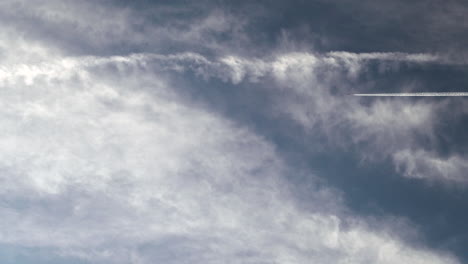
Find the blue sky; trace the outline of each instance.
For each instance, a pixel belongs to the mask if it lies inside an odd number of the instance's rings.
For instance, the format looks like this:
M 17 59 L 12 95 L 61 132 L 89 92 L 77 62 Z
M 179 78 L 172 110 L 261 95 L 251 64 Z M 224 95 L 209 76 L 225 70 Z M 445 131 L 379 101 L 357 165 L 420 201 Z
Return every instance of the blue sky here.
M 0 2 L 0 104 L 3 110 L 0 114 L 0 258 L 2 263 L 313 263 L 394 263 L 455 264 L 468 262 L 466 250 L 468 215 L 464 209 L 468 200 L 466 117 L 468 104 L 464 97 L 354 97 L 354 93 L 468 92 L 466 37 L 468 5 L 462 1 L 353 1 L 349 0 L 279 1 L 107 1 L 7 0 Z

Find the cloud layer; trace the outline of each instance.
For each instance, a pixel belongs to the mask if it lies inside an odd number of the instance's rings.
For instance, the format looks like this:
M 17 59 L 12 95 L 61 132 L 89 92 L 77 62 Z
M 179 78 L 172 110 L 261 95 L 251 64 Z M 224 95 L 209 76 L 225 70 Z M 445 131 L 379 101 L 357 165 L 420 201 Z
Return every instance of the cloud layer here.
M 342 205 L 333 199 L 333 190 L 319 189 L 312 204 L 317 212 L 302 212 L 296 206 L 285 181 L 288 174 L 300 173 L 286 167 L 272 145 L 248 129 L 182 100 L 171 89 L 164 74 L 165 69 L 180 71 L 182 67 L 194 70 L 201 76 L 226 77 L 236 83 L 245 75 L 261 78 L 265 71 L 274 73 L 279 82 L 287 82 L 286 73 L 293 67 L 301 67 L 306 75 L 308 65 L 291 63 L 291 58 L 305 58 L 306 62 L 316 59 L 311 55 L 285 55 L 273 63 L 271 70 L 262 62 L 239 64 L 236 58 L 224 58 L 217 62 L 210 62 L 199 55 L 184 54 L 99 58 L 94 57 L 68 58 L 32 65 L 5 68 L 1 77 L 3 92 L 1 121 L 5 129 L 2 139 L 2 193 L 4 198 L 2 242 L 24 246 L 57 248 L 57 252 L 83 257 L 91 262 L 146 263 L 161 261 L 168 263 L 213 263 L 228 259 L 233 263 L 257 262 L 274 263 L 306 263 L 312 259 L 319 262 L 352 263 L 457 263 L 454 259 L 412 248 L 385 232 L 373 232 L 358 218 L 340 213 Z M 375 120 L 361 116 L 356 119 L 371 127 Z M 335 208 L 335 213 L 320 213 L 320 207 Z M 243 67 L 262 68 L 256 71 L 239 69 Z M 310 126 L 319 121 L 305 119 Z M 416 126 L 422 118 L 413 118 Z M 332 113 L 323 112 L 323 119 Z M 223 65 L 226 69 L 220 71 L 218 65 Z
M 5 1 L 0 4 L 0 56 L 1 111 L 0 116 L 0 215 L 0 248 L 22 252 L 34 259 L 39 249 L 60 264 L 76 259 L 85 263 L 415 263 L 462 263 L 449 249 L 426 246 L 417 225 L 404 215 L 367 216 L 358 214 L 348 207 L 346 191 L 337 189 L 328 182 L 328 173 L 291 162 L 291 155 L 303 161 L 328 153 L 349 152 L 359 160 L 364 168 L 387 162 L 399 177 L 446 184 L 466 183 L 464 153 L 455 148 L 442 149 L 441 132 L 453 101 L 362 99 L 350 95 L 382 89 L 410 92 L 423 88 L 425 83 L 409 82 L 380 85 L 379 79 L 389 75 L 401 80 L 401 72 L 433 67 L 463 67 L 463 61 L 432 53 L 321 51 L 284 40 L 274 49 L 261 41 L 269 36 L 255 36 L 254 17 L 240 15 L 233 6 L 212 8 L 207 0 L 196 6 L 182 3 L 146 5 L 140 1 L 125 6 L 118 1 L 51 1 L 31 5 L 26 1 Z M 251 7 L 263 17 L 269 17 L 267 8 L 242 4 L 241 10 Z M 288 152 L 273 139 L 292 138 Z M 459 103 L 453 112 L 461 116 L 464 103 Z M 237 103 L 234 113 L 225 102 Z M 307 188 L 307 197 L 299 195 L 301 188 Z

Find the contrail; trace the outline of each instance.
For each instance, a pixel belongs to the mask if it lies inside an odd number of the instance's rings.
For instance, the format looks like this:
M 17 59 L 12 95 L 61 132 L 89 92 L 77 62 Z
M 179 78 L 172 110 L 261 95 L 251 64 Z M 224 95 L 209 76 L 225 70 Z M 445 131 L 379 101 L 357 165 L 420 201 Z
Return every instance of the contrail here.
M 354 96 L 358 96 L 379 97 L 461 97 L 468 96 L 468 92 L 422 92 L 418 93 L 377 93 L 357 94 L 353 94 Z

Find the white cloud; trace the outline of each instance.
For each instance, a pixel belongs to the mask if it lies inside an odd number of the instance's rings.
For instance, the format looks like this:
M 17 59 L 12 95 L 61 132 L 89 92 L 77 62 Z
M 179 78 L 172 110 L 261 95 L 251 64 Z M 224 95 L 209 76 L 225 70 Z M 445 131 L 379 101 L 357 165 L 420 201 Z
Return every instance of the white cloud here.
M 39 0 L 33 5 L 23 0 L 7 0 L 0 3 L 0 20 L 2 29 L 10 29 L 12 33 L 7 35 L 7 39 L 16 39 L 10 36 L 17 35 L 19 39 L 27 40 L 26 48 L 40 44 L 54 48 L 57 52 L 71 54 L 119 54 L 131 52 L 138 50 L 165 52 L 173 47 L 183 47 L 183 50 L 209 50 L 214 53 L 237 48 L 245 39 L 244 29 L 246 22 L 241 18 L 219 9 L 205 9 L 203 3 L 181 5 L 165 3 L 156 3 L 145 5 L 145 8 L 136 8 L 140 3 L 133 3 L 126 5 L 120 5 L 109 2 L 84 1 L 75 1 Z M 232 39 L 223 39 L 224 35 L 229 35 Z
M 27 86 L 39 82 L 51 83 L 52 79 L 89 78 L 89 72 L 80 69 L 87 67 L 104 70 L 110 65 L 117 68 L 121 75 L 136 68 L 145 71 L 167 71 L 184 73 L 190 71 L 205 79 L 218 78 L 238 84 L 243 81 L 258 83 L 262 88 L 261 80 L 271 77 L 276 83 L 276 89 L 287 90 L 278 102 L 276 112 L 286 114 L 313 133 L 322 133 L 330 138 L 330 143 L 342 146 L 365 143 L 368 147 L 368 151 L 362 153 L 364 158 L 391 157 L 411 146 L 418 149 L 417 137 L 422 136 L 433 139 L 433 131 L 438 121 L 437 115 L 445 105 L 444 100 L 437 104 L 424 101 L 411 102 L 399 100 L 376 100 L 369 105 L 362 105 L 357 98 L 351 97 L 354 88 L 348 84 L 365 65 L 360 63 L 357 54 L 344 56 L 344 61 L 341 60 L 342 55 L 323 55 L 304 53 L 291 53 L 279 55 L 269 60 L 249 59 L 233 56 L 222 57 L 217 60 L 209 60 L 200 54 L 188 53 L 165 55 L 147 53 L 124 56 L 100 57 L 62 58 L 36 64 L 11 64 L 0 68 L 0 85 L 15 85 L 21 82 Z M 33 103 L 29 103 L 25 109 L 25 115 L 32 111 L 46 115 L 48 111 Z M 393 54 L 378 54 L 377 59 L 392 58 Z M 398 59 L 411 58 L 411 54 L 399 54 Z M 440 174 L 440 179 L 451 179 L 462 176 L 447 177 Z M 332 86 L 338 86 L 338 90 L 332 93 Z M 396 162 L 397 167 L 401 167 L 401 162 Z M 347 136 L 342 135 L 343 131 L 347 131 Z M 450 170 L 454 173 L 462 170 Z M 414 174 L 402 173 L 406 176 Z
M 262 62 L 257 61 L 246 64 L 234 58 L 211 62 L 194 53 L 170 56 L 148 55 L 102 58 L 94 57 L 62 58 L 33 65 L 19 62 L 3 68 L 0 80 L 2 87 L 0 122 L 2 128 L 0 142 L 1 196 L 6 205 L 1 207 L 0 242 L 15 245 L 52 248 L 61 254 L 79 256 L 95 263 L 217 263 L 221 262 L 242 263 L 459 263 L 453 257 L 421 248 L 415 248 L 385 231 L 375 231 L 366 226 L 364 219 L 343 213 L 334 192 L 324 187 L 313 194 L 309 211 L 300 210 L 289 192 L 285 177 L 296 172 L 282 161 L 272 145 L 249 129 L 179 98 L 164 77 L 163 69 L 182 70 L 187 66 L 205 77 L 222 77 L 237 82 L 244 78 L 260 79 L 268 67 Z M 295 60 L 316 62 L 314 55 L 304 57 L 292 54 L 280 58 L 270 69 L 280 81 L 289 82 L 289 75 L 281 72 L 303 70 L 293 76 L 298 78 L 309 73 L 312 68 L 295 64 Z M 312 91 L 334 98 L 319 87 Z M 136 74 L 128 74 L 127 68 L 139 69 Z M 306 99 L 313 99 L 312 94 L 305 90 Z M 311 101 L 319 109 L 320 101 Z M 326 206 L 328 212 L 319 209 Z
M 242 63 L 245 59 L 236 59 L 237 65 L 226 63 L 237 84 L 242 78 L 249 80 L 249 72 L 253 72 L 257 80 L 260 74 L 263 78 L 271 78 L 276 81 L 277 89 L 287 90 L 277 102 L 276 110 L 287 115 L 313 134 L 322 134 L 328 138 L 331 145 L 348 147 L 354 143 L 367 146 L 361 154 L 366 160 L 392 158 L 396 167 L 404 176 L 431 180 L 448 181 L 459 181 L 464 178 L 464 157 L 446 159 L 440 158 L 434 153 L 424 158 L 427 162 L 421 161 L 425 146 L 418 145 L 422 136 L 432 144 L 436 140 L 434 135 L 437 126 L 442 121 L 443 111 L 448 108 L 446 99 L 435 102 L 424 101 L 394 100 L 382 98 L 374 98 L 372 102 L 364 104 L 351 96 L 356 90 L 355 79 L 366 70 L 366 62 L 374 61 L 382 66 L 382 70 L 388 68 L 385 64 L 397 61 L 420 63 L 447 63 L 443 59 L 427 54 L 380 53 L 360 54 L 344 52 L 334 52 L 323 55 L 306 53 L 286 53 L 265 61 L 252 60 Z M 415 149 L 416 153 L 405 154 L 408 147 Z M 434 167 L 429 174 L 428 166 L 429 162 Z M 403 87 L 403 89 L 415 89 L 411 87 Z M 413 158 L 407 157 L 414 154 Z
M 459 263 L 455 257 L 404 241 L 397 235 L 415 229 L 406 225 L 396 232 L 397 223 L 380 221 L 380 231 L 369 227 L 366 219 L 347 213 L 338 193 L 326 187 L 314 186 L 307 209 L 299 208 L 287 180 L 290 175 L 304 173 L 288 167 L 272 144 L 248 128 L 180 97 L 166 76 L 167 71 L 183 76 L 188 71 L 209 82 L 212 77 L 236 84 L 251 82 L 259 85 L 254 89 L 281 89 L 283 97 L 279 98 L 274 115 L 286 115 L 307 129 L 310 134 L 323 133 L 333 142 L 345 141 L 357 143 L 369 141 L 369 156 L 377 150 L 394 158 L 396 164 L 407 177 L 429 177 L 421 172 L 431 170 L 431 179 L 446 171 L 460 173 L 463 161 L 456 157 L 445 160 L 421 151 L 408 160 L 406 147 L 413 144 L 414 133 L 432 134 L 434 106 L 422 103 L 412 105 L 379 101 L 368 106 L 361 105 L 357 98 L 347 98 L 353 87 L 345 84 L 359 75 L 369 61 L 377 61 L 384 66 L 402 62 L 423 63 L 448 62 L 429 54 L 331 52 L 326 54 L 292 52 L 273 55 L 269 58 L 253 58 L 225 55 L 212 59 L 193 52 L 163 54 L 175 45 L 195 46 L 212 54 L 232 54 L 228 50 L 239 50 L 240 43 L 248 43 L 244 31 L 246 20 L 217 9 L 202 16 L 186 17 L 187 9 L 161 5 L 144 11 L 87 1 L 40 1 L 8 0 L 0 2 L 0 86 L 2 93 L 0 99 L 0 188 L 1 202 L 0 243 L 23 247 L 46 248 L 60 255 L 77 256 L 93 263 L 404 263 Z M 69 54 L 124 54 L 135 50 L 148 51 L 124 56 L 73 56 Z M 159 19 L 165 23 L 155 26 L 151 19 Z M 263 85 L 266 78 L 274 87 Z M 344 126 L 350 134 L 340 134 Z M 330 88 L 339 84 L 335 92 Z
M 433 181 L 438 181 L 443 180 L 456 183 L 466 183 L 467 179 L 464 174 L 468 168 L 466 160 L 464 157 L 457 155 L 453 155 L 446 158 L 440 157 L 436 154 L 422 150 L 415 150 L 405 149 L 393 154 L 393 158 L 397 166 L 399 171 L 408 177 L 427 179 Z
M 327 55 L 331 57 L 348 60 L 388 60 L 392 61 L 415 62 L 419 62 L 423 63 L 430 62 L 439 62 L 442 60 L 438 56 L 431 54 L 424 53 L 416 54 L 412 54 L 397 52 L 387 52 L 365 53 L 357 53 L 338 51 L 340 52 L 329 52 Z

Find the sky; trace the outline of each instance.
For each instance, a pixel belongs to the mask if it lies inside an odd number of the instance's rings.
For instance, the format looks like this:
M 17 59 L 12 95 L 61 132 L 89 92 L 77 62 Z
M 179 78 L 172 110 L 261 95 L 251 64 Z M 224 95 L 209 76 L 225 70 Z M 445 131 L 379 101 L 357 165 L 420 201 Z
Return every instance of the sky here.
M 202 0 L 198 1 L 102 0 L 2 0 L 0 8 L 0 263 L 22 263 L 87 264 L 116 263 L 149 264 L 218 263 L 241 264 L 326 263 L 349 264 L 468 264 L 468 178 L 465 174 L 468 168 L 468 97 L 358 97 L 353 94 L 468 92 L 468 17 L 468 2 L 459 0 L 370 0 L 252 1 Z

